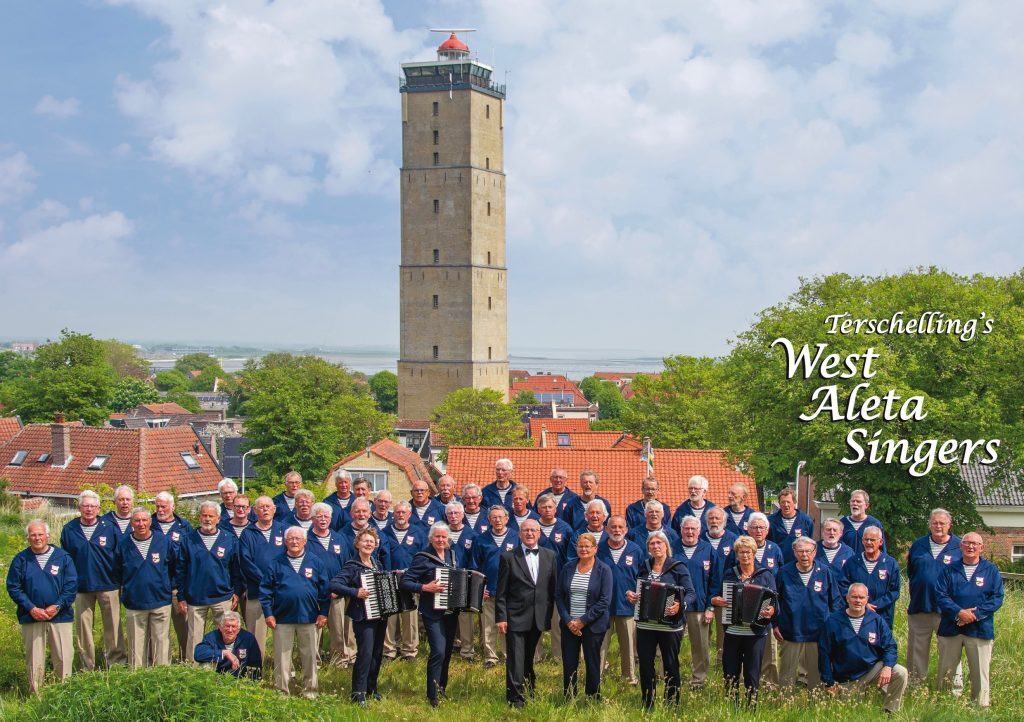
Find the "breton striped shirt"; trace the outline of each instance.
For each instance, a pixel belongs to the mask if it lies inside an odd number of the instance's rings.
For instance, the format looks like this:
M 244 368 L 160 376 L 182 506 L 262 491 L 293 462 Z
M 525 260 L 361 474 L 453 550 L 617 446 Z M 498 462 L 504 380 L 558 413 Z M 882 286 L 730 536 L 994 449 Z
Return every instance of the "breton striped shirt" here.
M 304 559 L 304 555 L 298 557 L 294 557 L 290 555 L 286 555 L 290 564 L 295 572 L 298 573 Z
M 855 633 L 859 633 L 863 620 L 863 615 L 858 617 L 848 616 L 848 618 Z
M 145 559 L 148 555 L 149 550 L 153 538 L 152 534 L 144 540 L 137 539 L 133 534 L 131 537 L 141 555 Z
M 45 552 L 39 554 L 35 554 L 36 560 L 40 567 L 40 568 L 45 570 L 45 567 L 49 560 L 55 548 L 49 544 Z
M 578 619 L 586 614 L 587 606 L 587 592 L 591 573 L 590 571 L 583 573 L 577 569 L 572 578 L 570 589 L 570 616 L 574 619 Z
M 88 525 L 82 524 L 81 527 L 83 534 L 87 540 L 91 540 L 92 537 L 95 531 L 98 527 L 98 522 L 94 522 L 92 525 Z

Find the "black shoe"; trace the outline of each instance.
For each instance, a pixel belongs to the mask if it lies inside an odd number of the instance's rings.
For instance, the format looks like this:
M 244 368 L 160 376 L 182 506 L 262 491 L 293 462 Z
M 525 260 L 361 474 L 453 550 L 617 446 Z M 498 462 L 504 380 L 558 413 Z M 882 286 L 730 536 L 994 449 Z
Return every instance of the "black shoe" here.
M 371 696 L 373 700 L 377 701 L 381 701 L 383 699 L 382 695 L 378 692 L 374 691 Z
M 429 704 L 430 702 L 431 707 L 437 708 L 440 704 L 439 699 L 435 698 L 428 698 Z

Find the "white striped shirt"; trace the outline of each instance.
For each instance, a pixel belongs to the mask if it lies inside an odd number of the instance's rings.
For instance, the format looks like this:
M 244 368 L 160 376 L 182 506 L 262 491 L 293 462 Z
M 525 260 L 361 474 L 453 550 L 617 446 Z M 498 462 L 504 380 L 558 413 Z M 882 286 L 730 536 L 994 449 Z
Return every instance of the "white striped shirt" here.
M 795 514 L 793 518 L 788 518 L 782 517 L 782 522 L 787 534 L 791 532 L 796 520 Z
M 230 524 L 232 530 L 236 535 L 236 537 L 240 538 L 243 532 L 248 525 L 244 525 L 238 526 L 239 525 Z
M 574 619 L 578 619 L 586 614 L 587 606 L 587 593 L 591 572 L 581 573 L 577 567 L 572 579 L 570 589 L 570 617 Z
M 875 561 L 868 560 L 866 556 L 862 555 L 862 558 L 868 573 L 871 574 L 873 573 L 877 564 L 882 560 L 880 555 Z
M 977 564 L 971 565 L 964 564 L 965 577 L 969 582 L 974 575 L 978 565 Z
M 219 534 L 215 533 L 212 535 L 208 535 L 204 533 L 200 532 L 200 536 L 202 540 L 208 551 L 212 550 L 212 548 L 218 538 Z
M 143 558 L 145 559 L 148 555 L 151 544 L 153 538 L 152 534 L 144 540 L 137 539 L 134 535 L 131 535 L 132 540 Z
M 937 543 L 933 540 L 929 538 L 930 549 L 933 559 L 937 558 L 946 545 L 945 543 Z
M 856 634 L 858 634 L 862 624 L 864 616 L 862 615 L 858 617 L 849 616 L 848 614 L 848 618 L 853 629 Z
M 798 568 L 798 573 L 805 587 L 806 587 L 809 582 L 811 575 L 813 572 L 813 567 L 806 572 L 799 571 Z
M 683 544 L 683 549 L 685 556 L 686 554 L 687 559 L 691 559 L 698 545 L 688 546 Z
M 841 547 L 837 545 L 834 549 L 823 545 L 823 550 L 827 560 L 830 564 L 832 563 L 840 548 Z
M 92 537 L 95 531 L 98 527 L 98 521 L 90 525 L 81 524 L 83 534 L 87 540 L 91 540 Z
M 709 535 L 707 537 L 708 541 L 716 551 L 717 551 L 722 540 L 724 536 L 715 538 Z
M 477 519 L 480 515 L 480 512 L 472 513 L 466 512 L 465 515 L 466 525 L 472 528 L 476 526 Z
M 290 555 L 286 555 L 290 564 L 295 572 L 298 573 L 304 559 L 304 555 L 298 557 L 294 557 Z
M 615 564 L 618 564 L 621 557 L 625 549 L 625 543 L 620 548 L 616 549 L 610 546 L 610 543 L 608 547 L 611 556 Z
M 324 536 L 317 535 L 314 531 L 314 536 L 317 540 L 322 546 L 325 550 L 329 550 L 330 543 L 331 539 L 331 535 L 329 533 Z
M 40 554 L 35 554 L 36 560 L 40 567 L 40 569 L 44 569 L 50 558 L 55 548 L 51 545 L 48 545 L 46 551 Z
M 115 513 L 113 516 L 114 519 L 120 529 L 123 534 L 131 522 L 131 517 L 126 518 L 122 518 Z

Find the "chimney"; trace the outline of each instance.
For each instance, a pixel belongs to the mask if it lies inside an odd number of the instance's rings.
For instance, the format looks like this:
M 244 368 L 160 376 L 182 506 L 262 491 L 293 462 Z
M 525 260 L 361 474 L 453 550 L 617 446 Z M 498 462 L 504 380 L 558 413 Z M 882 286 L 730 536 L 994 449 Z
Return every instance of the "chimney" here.
M 541 427 L 540 448 L 547 448 L 547 433 L 546 426 L 542 424 Z
M 51 457 L 50 461 L 53 466 L 64 467 L 71 458 L 70 427 L 64 423 L 64 416 L 62 412 L 55 415 L 55 421 L 51 426 Z

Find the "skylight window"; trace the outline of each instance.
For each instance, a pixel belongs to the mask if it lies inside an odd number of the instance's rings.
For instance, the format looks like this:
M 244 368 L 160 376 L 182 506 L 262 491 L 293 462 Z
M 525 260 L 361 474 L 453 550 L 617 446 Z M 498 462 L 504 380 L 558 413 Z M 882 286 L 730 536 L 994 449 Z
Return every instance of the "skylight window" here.
M 86 468 L 86 470 L 97 471 L 102 470 L 110 457 L 109 455 L 96 455 Z
M 43 452 L 37 459 L 37 463 L 44 463 L 50 459 L 51 454 L 48 452 Z
M 192 454 L 188 452 L 181 452 L 181 456 L 187 468 L 191 470 L 199 469 L 200 465 Z
M 557 446 L 563 447 L 567 447 L 571 445 L 570 439 L 570 435 L 567 433 L 557 433 Z
M 14 455 L 8 465 L 17 466 L 21 466 L 28 454 L 28 450 L 19 450 Z

